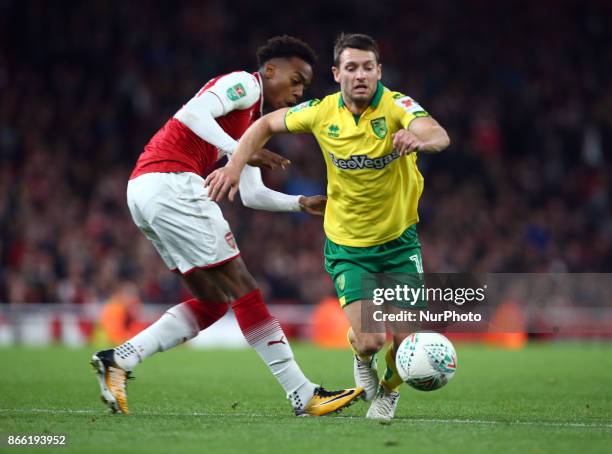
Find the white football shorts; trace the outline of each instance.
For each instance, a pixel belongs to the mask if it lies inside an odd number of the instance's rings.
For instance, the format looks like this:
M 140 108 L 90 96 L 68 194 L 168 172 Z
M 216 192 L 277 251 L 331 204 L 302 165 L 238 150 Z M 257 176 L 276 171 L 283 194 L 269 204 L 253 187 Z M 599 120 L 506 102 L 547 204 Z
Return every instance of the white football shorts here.
M 127 189 L 127 202 L 134 222 L 152 243 L 170 270 L 178 270 L 181 274 L 187 274 L 193 270 L 217 266 L 238 256 L 239 252 L 228 223 L 224 218 L 219 206 L 208 197 L 203 178 L 194 173 L 185 172 L 181 173 L 150 173 L 141 175 L 129 181 Z

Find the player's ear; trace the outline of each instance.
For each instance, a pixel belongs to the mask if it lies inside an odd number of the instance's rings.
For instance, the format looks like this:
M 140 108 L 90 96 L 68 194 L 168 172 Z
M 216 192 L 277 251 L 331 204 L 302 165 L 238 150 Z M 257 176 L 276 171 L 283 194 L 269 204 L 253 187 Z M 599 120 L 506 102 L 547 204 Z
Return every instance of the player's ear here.
M 276 71 L 276 67 L 277 66 L 272 63 L 268 62 L 266 62 L 264 68 L 264 73 L 263 71 L 264 76 L 268 79 L 270 79 L 274 77 Z
M 382 65 L 380 64 L 378 64 L 377 69 L 377 79 L 380 80 L 381 80 L 382 76 Z
M 340 82 L 339 71 L 339 70 L 337 67 L 333 66 L 331 67 L 334 78 L 334 80 L 338 83 Z

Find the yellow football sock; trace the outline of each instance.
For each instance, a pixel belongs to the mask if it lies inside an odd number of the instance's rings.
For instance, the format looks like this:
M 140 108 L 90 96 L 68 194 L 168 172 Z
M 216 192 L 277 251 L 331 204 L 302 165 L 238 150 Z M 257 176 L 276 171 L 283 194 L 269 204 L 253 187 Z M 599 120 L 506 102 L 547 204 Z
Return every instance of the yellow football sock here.
M 369 361 L 372 359 L 372 355 L 365 355 L 365 356 L 358 353 L 353 346 L 352 342 L 351 341 L 351 333 L 353 333 L 352 327 L 349 327 L 348 331 L 347 332 L 347 340 L 351 349 L 355 355 L 359 357 L 362 361 Z
M 399 375 L 396 368 L 395 357 L 395 353 L 393 344 L 391 344 L 388 349 L 385 356 L 386 364 L 386 371 L 383 380 L 381 380 L 381 384 L 390 391 L 396 391 L 399 386 L 404 382 Z

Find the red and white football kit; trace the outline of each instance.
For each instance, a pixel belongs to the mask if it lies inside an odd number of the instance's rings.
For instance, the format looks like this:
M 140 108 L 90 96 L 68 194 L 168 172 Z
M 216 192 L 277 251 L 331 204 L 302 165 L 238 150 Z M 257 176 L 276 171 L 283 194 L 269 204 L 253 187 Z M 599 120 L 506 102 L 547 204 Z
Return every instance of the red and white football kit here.
M 152 242 L 167 266 L 184 274 L 199 268 L 214 267 L 239 255 L 239 251 L 228 224 L 216 203 L 210 200 L 202 178 L 207 168 L 224 155 L 230 155 L 236 148 L 238 139 L 262 113 L 263 97 L 260 75 L 239 71 L 212 79 L 157 132 L 145 147 L 131 175 L 127 191 L 128 205 L 135 223 Z M 244 206 L 272 211 L 300 211 L 298 196 L 291 196 L 271 190 L 263 185 L 259 169 L 247 165 L 242 173 L 239 190 Z

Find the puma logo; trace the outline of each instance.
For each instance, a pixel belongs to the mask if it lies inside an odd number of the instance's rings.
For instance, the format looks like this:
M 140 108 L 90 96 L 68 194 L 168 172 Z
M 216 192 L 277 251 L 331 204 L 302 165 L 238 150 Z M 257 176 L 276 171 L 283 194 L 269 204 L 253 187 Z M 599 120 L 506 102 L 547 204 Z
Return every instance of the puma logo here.
M 283 339 L 285 338 L 284 334 L 279 340 L 273 341 L 269 341 L 267 344 L 267 346 L 271 346 L 275 344 L 281 344 L 286 345 L 286 343 Z

